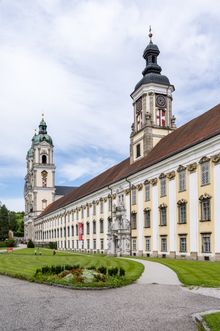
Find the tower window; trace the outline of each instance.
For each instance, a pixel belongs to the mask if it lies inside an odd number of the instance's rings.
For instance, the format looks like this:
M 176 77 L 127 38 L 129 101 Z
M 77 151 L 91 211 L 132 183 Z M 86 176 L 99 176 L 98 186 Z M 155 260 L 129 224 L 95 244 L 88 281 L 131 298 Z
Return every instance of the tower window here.
M 142 113 L 140 112 L 137 116 L 137 130 L 140 130 L 142 127 Z
M 152 63 L 156 63 L 156 59 L 155 56 L 152 56 Z
M 45 200 L 42 200 L 42 210 L 44 210 L 47 206 L 47 200 L 43 199 Z
M 47 164 L 47 156 L 46 155 L 42 155 L 42 164 Z
M 136 158 L 140 157 L 141 155 L 141 150 L 140 145 L 139 143 L 136 147 Z
M 157 125 L 160 126 L 165 127 L 166 123 L 166 111 L 163 109 L 158 109 L 157 112 Z

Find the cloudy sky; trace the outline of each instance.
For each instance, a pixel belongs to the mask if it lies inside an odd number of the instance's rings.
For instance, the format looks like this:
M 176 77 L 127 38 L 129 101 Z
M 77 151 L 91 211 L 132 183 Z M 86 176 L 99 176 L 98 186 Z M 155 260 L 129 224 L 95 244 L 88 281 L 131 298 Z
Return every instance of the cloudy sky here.
M 148 26 L 152 24 L 153 40 L 159 47 L 161 52 L 158 62 L 176 89 L 174 96 L 173 107 L 178 126 L 219 103 L 220 99 L 220 0 L 188 0 L 182 1 L 168 0 L 39 0 L 0 0 L 0 142 L 0 200 L 12 210 L 23 210 L 23 186 L 26 169 L 25 156 L 31 144 L 31 139 L 43 113 L 55 145 L 56 181 L 57 185 L 78 185 L 115 163 L 128 156 L 130 128 L 132 121 L 132 105 L 130 95 L 135 85 L 141 78 L 141 73 L 144 68 L 143 51 L 148 42 Z

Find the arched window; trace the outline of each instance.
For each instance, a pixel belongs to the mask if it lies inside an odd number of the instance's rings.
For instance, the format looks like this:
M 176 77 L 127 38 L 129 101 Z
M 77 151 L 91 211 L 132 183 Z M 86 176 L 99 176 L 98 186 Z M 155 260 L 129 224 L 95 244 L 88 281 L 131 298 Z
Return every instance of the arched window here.
M 46 155 L 42 155 L 42 164 L 47 164 L 47 156 Z

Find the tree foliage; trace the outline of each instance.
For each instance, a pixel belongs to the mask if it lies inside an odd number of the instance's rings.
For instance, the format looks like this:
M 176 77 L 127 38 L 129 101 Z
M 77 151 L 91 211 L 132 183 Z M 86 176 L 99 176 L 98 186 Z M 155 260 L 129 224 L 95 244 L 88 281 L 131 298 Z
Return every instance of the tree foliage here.
M 8 210 L 5 205 L 1 205 L 3 206 L 0 206 L 0 242 L 1 240 L 3 241 L 8 238 L 8 234 L 9 230 L 13 230 L 14 236 L 23 237 L 24 233 L 24 222 L 23 220 L 24 216 L 24 212 L 16 212 Z

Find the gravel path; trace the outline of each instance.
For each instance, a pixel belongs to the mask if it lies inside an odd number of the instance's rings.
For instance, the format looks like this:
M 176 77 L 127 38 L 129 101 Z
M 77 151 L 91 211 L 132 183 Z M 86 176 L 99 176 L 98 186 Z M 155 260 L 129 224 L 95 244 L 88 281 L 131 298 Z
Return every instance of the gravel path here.
M 51 330 L 66 331 L 85 331 L 89 330 L 94 331 L 110 331 L 114 330 L 127 331 L 187 331 L 196 330 L 191 317 L 192 313 L 220 308 L 220 300 L 195 294 L 182 290 L 181 286 L 171 285 L 154 285 L 137 283 L 123 288 L 109 290 L 95 291 L 88 290 L 84 291 L 66 289 L 31 283 L 3 276 L 0 276 L 0 331 L 47 331 Z
M 181 285 L 181 284 L 175 272 L 173 271 L 169 268 L 159 263 L 147 261 L 145 260 L 131 259 L 133 260 L 141 263 L 145 266 L 145 270 L 140 278 L 137 282 L 139 284 L 152 284 L 171 285 Z

